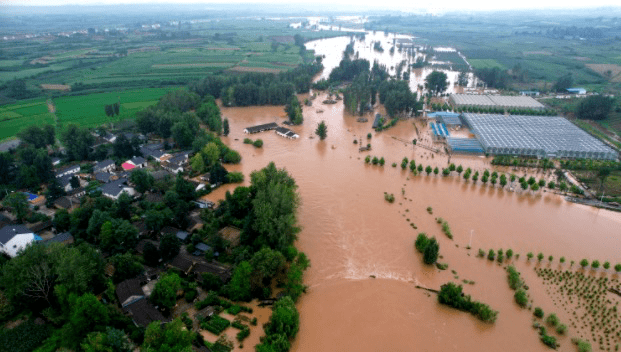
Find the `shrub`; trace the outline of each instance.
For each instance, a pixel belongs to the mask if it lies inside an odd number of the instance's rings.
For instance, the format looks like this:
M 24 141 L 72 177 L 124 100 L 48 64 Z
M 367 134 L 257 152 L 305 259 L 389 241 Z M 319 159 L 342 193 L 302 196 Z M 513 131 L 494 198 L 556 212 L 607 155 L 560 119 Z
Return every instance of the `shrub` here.
M 562 257 L 559 259 L 560 263 L 565 263 L 566 259 L 565 261 L 565 257 Z
M 372 160 L 372 164 L 375 165 L 377 165 L 379 161 L 379 160 L 375 155 Z
M 545 321 L 546 321 L 547 324 L 551 326 L 556 327 L 560 322 L 559 318 L 556 316 L 557 315 L 553 313 L 549 315 L 548 316 Z
M 249 138 L 245 138 L 243 141 L 244 144 L 251 144 L 254 142 Z
M 370 163 L 371 159 L 371 158 L 368 154 L 365 158 L 365 163 L 368 163 L 366 164 Z
M 598 260 L 594 260 L 591 264 L 591 267 L 594 269 L 598 269 L 600 265 L 600 262 Z
M 508 249 L 506 253 L 506 255 L 507 259 L 511 259 L 513 255 L 513 253 L 512 249 Z
M 188 303 L 194 301 L 194 300 L 197 296 L 197 291 L 195 290 L 190 290 L 186 292 L 184 298 Z
M 439 303 L 444 304 L 463 311 L 467 311 L 476 316 L 482 321 L 492 323 L 496 320 L 498 313 L 485 304 L 471 300 L 471 296 L 463 294 L 461 285 L 457 285 L 453 283 L 448 283 L 441 286 L 440 292 L 438 294 L 438 299 Z
M 587 341 L 581 340 L 579 340 L 575 343 L 577 344 L 578 352 L 591 352 L 592 350 L 591 344 Z
M 580 264 L 583 269 L 587 267 L 589 264 L 588 260 L 586 259 L 584 259 L 580 261 Z
M 201 323 L 201 328 L 202 328 L 211 332 L 217 335 L 218 335 L 223 331 L 230 326 L 230 321 L 217 315 L 213 315 L 208 321 Z
M 253 146 L 257 148 L 261 148 L 263 145 L 263 141 L 260 139 L 258 139 L 253 142 Z
M 516 270 L 514 266 L 509 266 L 507 269 L 508 273 L 508 277 L 509 285 L 511 289 L 516 290 L 522 287 L 523 283 L 520 277 L 520 273 Z
M 543 253 L 540 252 L 537 256 L 538 261 L 540 262 L 542 261 L 544 257 Z
M 395 199 L 394 194 L 390 194 L 386 193 L 384 195 L 386 201 L 390 202 L 388 203 L 393 203 Z
M 372 138 L 372 134 L 370 133 L 367 134 L 367 139 L 371 139 Z
M 242 329 L 237 333 L 236 337 L 239 342 L 241 342 L 250 335 L 250 331 L 249 328 L 245 327 L 247 328 Z
M 534 255 L 533 254 L 532 252 L 529 252 L 527 255 L 528 260 L 532 259 Z
M 563 335 L 567 332 L 567 326 L 564 324 L 560 324 L 556 329 L 556 330 L 558 334 Z
M 551 348 L 556 349 L 556 339 L 555 337 L 544 334 L 541 336 L 541 340 L 543 343 Z
M 243 182 L 244 178 L 244 176 L 242 172 L 230 172 L 224 177 L 226 177 L 227 183 L 239 183 Z
M 415 248 L 421 253 L 423 253 L 429 242 L 429 238 L 427 237 L 425 233 L 419 233 L 415 242 Z
M 615 267 L 614 266 L 616 272 L 621 272 L 621 264 L 616 264 Z
M 487 255 L 488 260 L 493 261 L 495 258 L 495 253 L 493 249 L 490 249 L 488 253 L 488 257 Z
M 553 256 L 550 255 L 548 258 L 550 263 L 551 262 L 553 261 Z
M 423 259 L 424 263 L 429 265 L 433 264 L 437 261 L 439 250 L 439 245 L 434 236 L 433 238 L 431 238 L 426 247 L 423 254 Z
M 484 257 L 485 255 L 485 251 L 481 249 L 479 249 L 478 254 L 479 257 Z
M 534 314 L 535 317 L 539 318 L 543 318 L 544 314 L 544 312 L 541 307 L 536 307 L 533 314 Z
M 528 297 L 526 293 L 523 289 L 518 289 L 514 295 L 515 300 L 518 305 L 525 308 L 528 303 Z
M 397 165 L 397 163 L 393 162 L 392 165 L 392 166 L 394 169 Z
M 242 309 L 242 307 L 238 305 L 233 305 L 226 310 L 227 312 L 228 313 L 232 315 L 237 315 Z

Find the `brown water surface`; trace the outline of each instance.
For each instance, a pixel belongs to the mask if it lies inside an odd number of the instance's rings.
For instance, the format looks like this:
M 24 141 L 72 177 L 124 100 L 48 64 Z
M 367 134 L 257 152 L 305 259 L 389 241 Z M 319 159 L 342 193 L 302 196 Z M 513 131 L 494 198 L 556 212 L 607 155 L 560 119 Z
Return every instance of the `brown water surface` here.
M 513 292 L 508 288 L 505 271 L 497 264 L 474 257 L 478 248 L 511 248 L 522 256 L 517 263 L 532 287 L 532 297 L 546 309 L 551 304 L 537 285 L 531 264 L 525 263 L 526 253 L 531 251 L 578 261 L 583 258 L 620 261 L 621 215 L 569 203 L 559 196 L 550 193 L 522 194 L 464 181 L 458 177 L 416 176 L 389 165 L 406 157 L 420 163 L 446 167 L 447 158 L 408 144 L 416 135 L 412 121 L 400 121 L 395 127 L 365 139 L 373 121 L 358 123 L 354 117 L 343 114 L 343 104 L 323 105 L 324 96 L 319 96 L 312 107 L 304 107 L 304 125 L 291 127 L 301 136 L 299 140 L 287 140 L 270 131 L 249 136 L 242 133 L 245 127 L 263 123 L 284 121 L 283 107 L 222 108 L 223 115 L 230 120 L 231 134 L 224 141 L 242 154 L 243 162 L 228 169 L 243 172 L 248 180 L 250 172 L 264 167 L 271 161 L 287 169 L 297 182 L 302 202 L 298 216 L 303 229 L 299 236 L 298 247 L 308 255 L 312 265 L 304 277 L 309 290 L 298 303 L 301 319 L 300 331 L 293 345 L 293 351 L 491 351 L 495 350 L 526 351 L 546 351 L 531 326 L 531 313 L 520 309 L 513 303 Z M 474 280 L 475 285 L 465 285 L 464 291 L 500 311 L 498 321 L 493 325 L 483 324 L 468 314 L 438 305 L 436 296 L 415 288 L 415 284 L 437 289 L 443 282 Z M 449 263 L 449 271 L 426 268 L 412 246 L 416 235 L 421 230 L 437 237 L 440 243 L 441 262 Z M 387 159 L 384 167 L 365 165 L 354 138 L 373 144 L 371 154 Z M 490 166 L 487 158 L 453 156 L 452 162 L 481 170 Z M 455 236 L 453 242 L 444 235 L 434 219 L 439 216 L 448 221 Z M 317 123 L 324 119 L 328 127 L 328 137 L 324 142 L 313 136 Z M 245 137 L 264 139 L 264 147 L 259 149 L 241 143 Z M 219 200 L 233 185 L 217 189 L 210 197 Z M 392 205 L 384 201 L 384 192 L 394 193 L 396 200 Z M 573 348 L 567 339 L 561 339 L 561 350 L 569 351 Z M 419 230 L 412 229 L 407 219 L 416 224 Z M 472 232 L 472 249 L 466 250 Z M 425 209 L 429 206 L 434 207 L 432 216 Z

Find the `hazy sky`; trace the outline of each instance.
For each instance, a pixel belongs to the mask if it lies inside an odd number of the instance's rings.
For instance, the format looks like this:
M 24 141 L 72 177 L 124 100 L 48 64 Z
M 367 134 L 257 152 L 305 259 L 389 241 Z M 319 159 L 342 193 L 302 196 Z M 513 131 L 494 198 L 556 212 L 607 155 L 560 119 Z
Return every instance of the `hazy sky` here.
M 515 0 L 508 1 L 488 0 L 449 0 L 428 2 L 407 0 L 384 0 L 380 1 L 374 0 L 338 0 L 337 2 L 340 6 L 347 5 L 352 5 L 354 10 L 360 6 L 367 8 L 372 7 L 394 10 L 404 10 L 426 8 L 431 10 L 436 9 L 443 9 L 447 10 L 456 9 L 481 10 L 514 9 L 535 9 L 552 8 L 556 9 L 587 8 L 610 6 L 621 7 L 621 2 L 617 0 Z M 186 0 L 0 0 L 0 5 L 52 6 L 71 5 L 94 5 L 144 3 L 184 3 L 203 4 L 224 3 L 228 4 L 235 3 L 263 3 L 292 5 L 296 3 L 335 4 L 335 0 L 315 0 L 311 1 L 289 0 L 275 0 L 271 1 L 259 0 L 232 0 L 222 1 Z

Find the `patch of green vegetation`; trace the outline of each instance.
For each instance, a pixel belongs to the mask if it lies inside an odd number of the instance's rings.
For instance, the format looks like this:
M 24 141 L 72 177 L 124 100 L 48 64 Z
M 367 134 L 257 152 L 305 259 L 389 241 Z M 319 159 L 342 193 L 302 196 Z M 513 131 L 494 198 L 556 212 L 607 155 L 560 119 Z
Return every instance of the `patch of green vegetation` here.
M 470 59 L 468 60 L 472 67 L 476 69 L 485 68 L 490 68 L 497 67 L 503 69 L 505 69 L 505 67 L 497 61 L 494 59 Z

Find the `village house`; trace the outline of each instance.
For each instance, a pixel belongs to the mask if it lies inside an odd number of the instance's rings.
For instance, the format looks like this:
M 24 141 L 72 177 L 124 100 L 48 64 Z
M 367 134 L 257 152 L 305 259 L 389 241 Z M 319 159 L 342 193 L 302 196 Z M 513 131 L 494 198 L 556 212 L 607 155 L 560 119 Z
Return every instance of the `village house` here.
M 147 327 L 151 322 L 156 321 L 164 322 L 168 321 L 158 310 L 149 303 L 141 286 L 141 283 L 139 279 L 136 278 L 132 279 L 126 280 L 116 285 L 116 294 L 122 309 L 130 317 L 136 326 Z
M 248 127 L 244 129 L 244 133 L 248 134 L 252 134 L 275 129 L 279 126 L 275 123 L 269 123 L 265 124 Z
M 283 137 L 290 139 L 295 139 L 299 138 L 299 135 L 287 128 L 283 127 L 280 127 L 276 128 L 276 134 Z
M 105 172 L 109 173 L 114 171 L 116 168 L 115 162 L 114 161 L 110 159 L 106 159 L 94 165 L 93 170 L 94 174 L 99 173 Z
M 76 164 L 77 165 L 72 165 L 64 167 L 56 171 L 55 176 L 57 178 L 64 177 L 62 176 L 77 174 L 80 170 L 80 165 Z
M 17 256 L 19 251 L 23 249 L 31 243 L 43 240 L 37 235 L 35 235 L 33 231 L 22 225 L 8 225 L 0 229 L 0 252 L 7 254 L 8 256 L 12 258 Z
M 122 178 L 117 180 L 100 186 L 100 190 L 102 191 L 102 195 L 112 199 L 117 200 L 122 193 L 125 193 L 133 197 L 136 193 L 134 189 L 126 184 L 128 179 Z

